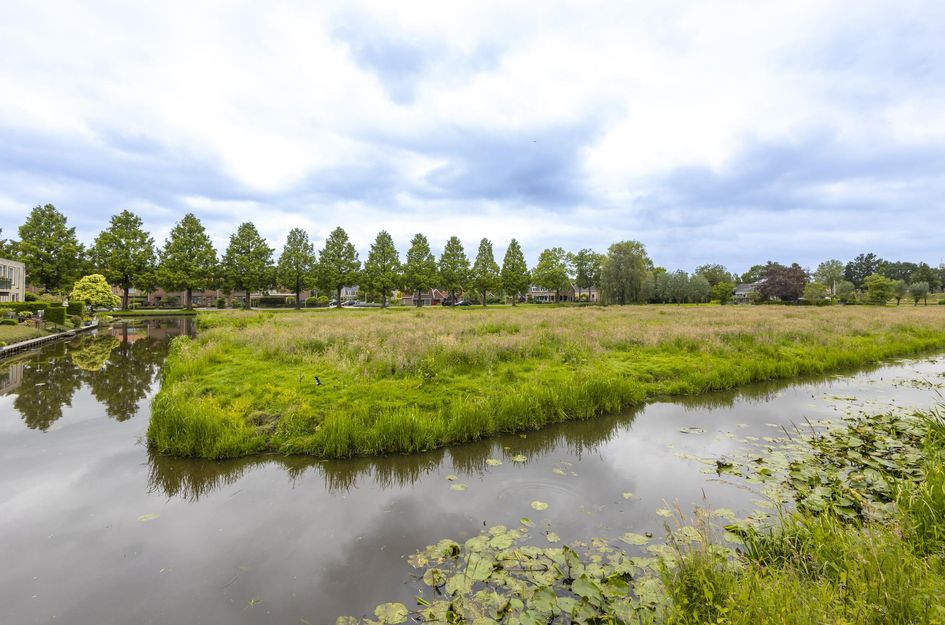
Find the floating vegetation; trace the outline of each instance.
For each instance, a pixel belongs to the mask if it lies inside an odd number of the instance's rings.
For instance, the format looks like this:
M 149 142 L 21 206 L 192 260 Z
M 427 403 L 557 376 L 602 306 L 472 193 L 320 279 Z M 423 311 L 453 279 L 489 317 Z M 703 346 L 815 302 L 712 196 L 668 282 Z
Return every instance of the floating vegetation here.
M 461 544 L 446 539 L 411 556 L 407 561 L 421 570 L 425 587 L 413 611 L 374 612 L 381 624 L 406 622 L 471 624 L 592 623 L 633 624 L 786 623 L 904 624 L 945 622 L 945 512 L 945 413 L 934 411 L 924 414 L 854 415 L 826 430 L 811 426 L 808 433 L 786 431 L 784 438 L 749 444 L 742 459 L 726 459 L 715 464 L 737 469 L 741 480 L 762 485 L 766 498 L 754 502 L 761 507 L 780 510 L 775 523 L 764 509 L 740 520 L 730 509 L 696 509 L 691 525 L 681 512 L 661 507 L 656 514 L 667 519 L 665 540 L 657 543 L 649 533 L 624 532 L 615 542 L 599 538 L 558 547 L 559 535 L 544 527 L 545 548 L 529 544 L 532 521 L 522 517 L 520 528 L 493 527 Z M 536 511 L 548 508 L 542 501 L 531 502 Z

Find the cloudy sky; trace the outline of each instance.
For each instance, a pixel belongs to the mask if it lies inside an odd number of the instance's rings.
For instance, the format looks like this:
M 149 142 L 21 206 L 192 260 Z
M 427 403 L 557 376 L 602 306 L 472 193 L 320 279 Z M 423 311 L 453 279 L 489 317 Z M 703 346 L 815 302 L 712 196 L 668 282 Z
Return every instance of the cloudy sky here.
M 88 242 L 115 212 L 128 208 L 141 216 L 159 243 L 184 212 L 196 212 L 221 247 L 240 221 L 253 220 L 272 244 L 280 248 L 290 227 L 303 226 L 319 244 L 335 225 L 345 227 L 363 255 L 378 230 L 387 228 L 403 251 L 414 232 L 425 232 L 438 250 L 451 233 L 459 235 L 471 253 L 482 236 L 492 238 L 500 255 L 511 237 L 519 238 L 532 262 L 544 246 L 605 249 L 614 240 L 639 239 L 658 265 L 689 269 L 704 262 L 721 262 L 736 270 L 770 259 L 814 266 L 821 259 L 874 251 L 887 258 L 941 262 L 945 254 L 945 2 L 808 0 L 553 2 L 114 2 L 4 2 L 0 7 L 0 226 L 8 237 L 34 204 L 55 203 Z

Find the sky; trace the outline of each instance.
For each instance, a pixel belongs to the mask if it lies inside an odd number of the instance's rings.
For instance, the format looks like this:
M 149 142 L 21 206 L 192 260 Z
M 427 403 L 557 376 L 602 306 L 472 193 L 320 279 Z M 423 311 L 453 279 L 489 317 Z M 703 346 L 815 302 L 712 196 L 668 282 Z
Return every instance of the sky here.
M 482 236 L 493 240 L 499 261 L 510 238 L 518 238 L 532 264 L 544 247 L 605 249 L 616 240 L 639 239 L 655 263 L 673 269 L 720 262 L 736 272 L 769 260 L 815 267 L 818 261 L 872 251 L 889 260 L 945 261 L 945 2 L 834 0 L 495 2 L 99 2 L 81 2 L 3 2 L 0 6 L 0 226 L 9 238 L 34 205 L 55 203 L 86 244 L 122 209 L 139 214 L 159 245 L 187 211 L 200 217 L 220 250 L 241 221 L 253 221 L 277 251 L 292 227 L 304 227 L 318 247 L 335 226 L 344 226 L 364 258 L 377 231 L 387 229 L 404 254 L 414 233 L 425 233 L 436 252 L 455 233 L 473 256 Z

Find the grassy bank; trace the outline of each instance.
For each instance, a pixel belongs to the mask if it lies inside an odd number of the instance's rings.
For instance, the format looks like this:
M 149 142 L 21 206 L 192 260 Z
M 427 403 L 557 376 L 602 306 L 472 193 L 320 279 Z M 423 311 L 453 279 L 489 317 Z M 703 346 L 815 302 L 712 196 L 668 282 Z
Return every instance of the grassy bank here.
M 5 325 L 0 325 L 0 343 L 7 345 L 47 335 L 48 331 L 20 324 L 15 326 Z
M 233 457 L 265 451 L 330 457 L 413 452 L 571 419 L 585 419 L 664 395 L 698 394 L 757 381 L 820 373 L 945 347 L 945 327 L 939 307 L 868 308 L 704 307 L 647 306 L 598 308 L 432 309 L 413 311 L 327 311 L 321 314 L 209 313 L 198 316 L 199 337 L 174 341 L 148 431 L 149 445 L 160 453 L 211 458 Z
M 692 526 L 681 514 L 677 524 L 669 524 L 666 543 L 646 545 L 651 538 L 629 532 L 616 541 L 597 539 L 570 547 L 539 547 L 523 544 L 533 524 L 525 518 L 519 528 L 494 527 L 461 544 L 445 539 L 408 558 L 427 588 L 412 610 L 399 603 L 383 604 L 375 613 L 381 623 L 425 622 L 436 623 L 597 623 L 715 625 L 804 624 L 883 625 L 939 624 L 945 622 L 945 453 L 945 415 L 934 411 L 925 414 L 861 416 L 830 432 L 782 442 L 791 456 L 785 472 L 775 479 L 794 496 L 795 512 L 784 512 L 776 524 L 758 527 L 741 521 L 722 527 L 724 512 L 698 511 Z M 809 475 L 817 476 L 818 505 L 812 505 Z M 759 469 L 754 478 L 772 475 Z

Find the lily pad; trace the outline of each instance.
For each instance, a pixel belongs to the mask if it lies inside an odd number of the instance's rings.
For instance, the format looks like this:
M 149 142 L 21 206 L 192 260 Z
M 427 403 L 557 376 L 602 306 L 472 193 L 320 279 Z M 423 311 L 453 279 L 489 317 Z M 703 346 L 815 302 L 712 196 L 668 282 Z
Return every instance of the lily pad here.
M 642 534 L 631 532 L 627 532 L 620 536 L 620 540 L 627 544 L 632 545 L 643 545 L 649 542 L 649 538 Z
M 629 492 L 623 492 L 622 495 L 624 499 L 628 500 L 633 498 L 634 494 L 633 493 L 628 491 Z
M 527 461 L 527 457 L 525 455 L 521 454 L 517 454 L 513 456 L 511 460 L 516 463 L 524 463 Z
M 554 532 L 547 532 L 546 534 L 546 538 L 548 542 L 552 543 L 556 543 L 560 541 L 560 537 Z
M 485 461 L 487 465 L 492 466 L 498 466 L 503 464 L 504 463 L 500 460 L 492 458 L 490 458 Z
M 146 522 L 154 520 L 160 517 L 160 515 L 156 513 L 149 513 L 147 514 L 140 515 L 137 519 L 138 522 Z
M 661 508 L 656 510 L 656 514 L 661 517 L 668 518 L 672 517 L 672 510 L 671 510 L 667 508 Z
M 548 509 L 549 505 L 548 503 L 537 500 L 531 502 L 531 506 L 534 510 L 538 511 L 542 511 Z
M 385 603 L 376 607 L 374 613 L 383 625 L 397 625 L 406 621 L 409 613 L 406 607 L 400 603 Z
M 468 487 L 466 484 L 462 483 L 455 483 L 450 486 L 450 490 L 457 491 L 466 491 Z

